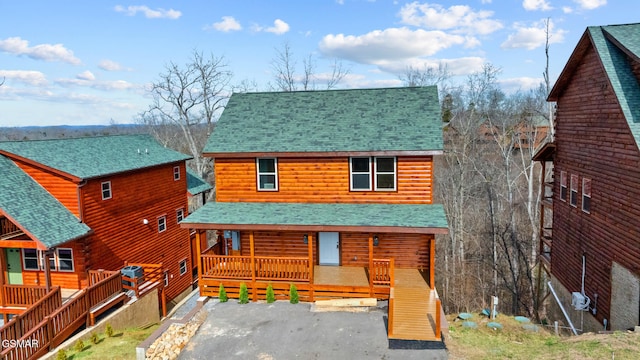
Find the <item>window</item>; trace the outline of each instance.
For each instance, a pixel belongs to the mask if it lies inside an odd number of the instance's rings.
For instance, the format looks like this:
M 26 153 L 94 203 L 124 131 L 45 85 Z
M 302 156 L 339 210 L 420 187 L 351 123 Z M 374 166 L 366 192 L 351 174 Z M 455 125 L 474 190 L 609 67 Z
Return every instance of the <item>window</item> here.
M 277 159 L 273 158 L 263 158 L 256 160 L 257 164 L 257 176 L 258 190 L 269 191 L 278 191 L 277 163 Z
M 174 181 L 176 181 L 180 180 L 180 168 L 179 166 L 175 166 L 174 168 L 173 166 L 173 175 Z
M 577 207 L 577 197 L 578 179 L 578 175 L 574 174 L 571 174 L 571 179 L 570 188 L 571 186 L 570 193 L 570 204 L 575 207 Z
M 591 179 L 583 178 L 582 185 L 582 211 L 586 213 L 590 213 L 591 190 Z
M 179 262 L 179 266 L 180 274 L 181 276 L 187 273 L 187 259 L 184 259 Z
M 181 209 L 176 210 L 176 213 L 177 223 L 181 222 L 184 218 L 184 211 L 181 207 Z
M 566 201 L 567 193 L 567 175 L 565 171 L 561 171 L 560 174 L 560 200 L 565 201 Z
M 164 287 L 168 287 L 169 285 L 169 275 L 168 271 L 165 271 L 164 274 Z
M 101 186 L 102 194 L 102 200 L 112 199 L 111 182 L 109 181 L 106 182 L 102 182 Z
M 165 231 L 166 229 L 166 217 L 164 216 L 162 216 L 158 218 L 158 232 L 160 233 Z
M 352 157 L 350 160 L 350 170 L 351 174 L 350 179 L 350 190 L 360 191 L 364 190 L 366 191 L 371 190 L 371 175 L 370 158 L 366 157 Z
M 52 253 L 49 259 L 50 263 L 49 263 L 51 271 L 74 272 L 73 254 L 73 250 L 69 248 L 59 248 L 54 252 Z M 41 271 L 45 269 L 44 262 L 44 251 L 33 249 L 22 249 L 23 253 L 23 265 L 25 270 Z
M 73 259 L 73 253 L 72 249 L 60 248 L 56 250 L 57 252 L 58 267 L 59 271 L 68 272 L 74 272 Z
M 375 167 L 375 190 L 384 190 L 392 191 L 396 189 L 396 162 L 395 157 L 374 157 Z

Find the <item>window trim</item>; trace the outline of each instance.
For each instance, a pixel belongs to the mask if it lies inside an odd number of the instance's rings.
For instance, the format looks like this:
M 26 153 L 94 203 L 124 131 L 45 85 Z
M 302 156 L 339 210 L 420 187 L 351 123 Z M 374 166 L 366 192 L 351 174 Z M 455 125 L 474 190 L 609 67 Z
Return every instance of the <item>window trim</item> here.
M 187 258 L 185 258 L 179 261 L 179 270 L 180 276 L 181 276 L 185 275 L 188 271 L 188 267 Z M 184 265 L 184 271 L 183 268 L 183 263 Z
M 50 262 L 50 271 L 71 273 L 75 272 L 75 259 L 73 253 L 73 248 L 56 248 L 51 257 L 49 261 L 54 263 L 52 265 Z M 22 269 L 26 271 L 45 271 L 44 261 L 45 261 L 44 251 L 36 249 L 28 248 L 23 248 L 21 252 L 22 256 Z M 60 250 L 66 251 L 67 250 L 69 251 L 71 256 L 70 259 L 62 259 L 71 261 L 71 269 L 62 269 L 60 265 L 61 261 Z M 36 251 L 37 270 L 36 268 L 28 267 L 26 265 L 26 260 L 29 259 L 33 260 L 34 258 L 29 256 L 29 257 L 26 256 L 25 251 L 32 251 Z
M 397 191 L 397 157 L 393 156 L 382 156 L 378 157 L 374 157 L 373 159 L 374 187 L 375 191 Z M 393 159 L 393 172 L 378 172 L 377 165 L 377 160 L 380 158 L 388 159 L 389 158 Z M 393 176 L 393 188 L 378 188 L 378 176 L 379 174 L 383 175 L 387 175 L 392 174 Z
M 167 226 L 166 215 L 162 215 L 157 218 L 157 222 L 158 232 L 159 233 L 165 232 L 167 230 Z M 162 230 L 161 227 L 162 226 L 164 227 Z M 160 224 L 162 223 L 162 225 Z
M 173 169 L 173 177 L 174 181 L 179 181 L 181 177 L 180 170 L 180 166 L 174 166 Z
M 21 254 L 22 256 L 22 264 L 23 270 L 28 271 L 40 271 L 42 270 L 41 265 L 41 251 L 36 249 L 30 248 L 22 248 Z M 35 257 L 37 268 L 33 268 L 29 267 L 26 266 L 26 259 L 28 258 L 33 261 L 33 257 L 29 256 L 29 257 L 26 256 L 25 251 L 33 251 L 31 250 L 35 251 Z
M 567 198 L 567 172 L 565 171 L 560 171 L 560 191 L 559 196 L 560 200 L 565 202 L 567 201 L 566 196 Z
M 62 272 L 75 272 L 75 266 L 74 262 L 73 249 L 71 248 L 56 248 L 56 252 L 55 255 L 56 259 L 57 271 Z M 69 259 L 63 259 L 66 260 L 71 260 L 71 269 L 69 270 L 63 270 L 60 265 L 60 250 L 67 250 L 70 252 L 71 258 Z
M 349 187 L 350 191 L 359 191 L 357 192 L 366 191 L 372 191 L 373 182 L 371 179 L 373 173 L 371 157 L 355 156 L 349 157 Z M 368 188 L 354 188 L 353 174 L 355 174 L 365 175 L 364 174 L 368 175 L 369 180 L 369 184 Z M 358 172 L 354 173 L 353 168 L 353 159 L 367 159 L 368 165 L 368 172 Z
M 581 207 L 582 211 L 588 214 L 590 214 L 590 206 L 592 197 L 591 188 L 592 184 L 592 180 L 589 178 L 583 178 L 582 181 L 582 203 Z M 585 209 L 585 198 L 588 198 L 588 209 Z M 587 195 L 586 189 L 588 189 L 588 193 Z M 588 182 L 588 186 L 586 185 Z
M 184 208 L 178 208 L 180 209 L 176 209 L 176 219 L 178 224 L 185 218 L 184 215 Z
M 570 197 L 569 201 L 571 206 L 576 207 L 577 207 L 578 197 L 577 199 L 579 176 L 576 174 L 571 174 L 570 183 Z M 574 180 L 575 178 L 575 182 L 574 184 Z
M 107 200 L 112 198 L 112 192 L 111 181 L 106 181 L 101 183 L 101 192 L 102 200 Z M 108 192 L 108 195 L 106 196 L 105 197 L 105 192 Z M 105 189 L 105 185 L 107 185 L 107 189 Z
M 258 191 L 265 191 L 270 192 L 278 191 L 279 189 L 278 163 L 278 159 L 275 157 L 264 157 L 262 158 L 256 158 L 256 187 Z M 260 188 L 260 175 L 274 175 L 274 188 L 271 189 L 267 188 Z M 274 172 L 260 172 L 260 160 L 274 160 Z

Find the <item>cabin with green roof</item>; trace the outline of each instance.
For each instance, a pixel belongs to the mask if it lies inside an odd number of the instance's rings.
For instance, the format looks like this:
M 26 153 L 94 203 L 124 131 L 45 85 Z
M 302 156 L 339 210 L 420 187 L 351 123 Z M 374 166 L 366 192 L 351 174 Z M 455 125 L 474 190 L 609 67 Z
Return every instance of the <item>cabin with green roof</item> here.
M 217 296 L 220 284 L 224 285 L 228 294 L 236 297 L 241 283 L 246 283 L 253 301 L 265 298 L 266 288 L 270 283 L 279 298 L 286 299 L 291 283 L 295 284 L 301 300 L 308 301 L 345 298 L 374 298 L 389 301 L 389 338 L 440 342 L 441 312 L 439 299 L 435 287 L 435 234 L 447 233 L 447 221 L 442 205 L 433 203 L 434 157 L 443 152 L 442 123 L 437 87 L 422 87 L 287 92 L 237 93 L 232 95 L 202 153 L 214 159 L 216 185 L 215 202 L 210 202 L 187 217 L 180 226 L 195 230 L 198 237 L 206 230 L 218 230 L 221 238 L 217 246 L 204 252 L 200 259 L 199 287 L 202 296 Z
M 542 210 L 540 251 L 541 269 L 547 271 L 553 288 L 575 325 L 584 320 L 584 331 L 629 329 L 640 324 L 640 96 L 640 24 L 589 26 L 581 38 L 554 86 L 547 100 L 557 102 L 555 125 L 555 141 L 542 148 L 534 159 L 553 167 L 553 178 L 547 179 Z M 551 301 L 552 317 L 566 321 L 555 301 Z
M 189 231 L 177 224 L 188 215 L 188 194 L 197 195 L 212 188 L 195 174 L 187 172 L 186 161 L 191 157 L 164 147 L 149 135 L 128 135 L 50 140 L 0 142 L 0 234 L 0 285 L 45 286 L 59 286 L 64 289 L 81 289 L 89 286 L 88 270 L 120 270 L 126 263 L 161 264 L 159 285 L 170 301 L 191 290 L 193 265 L 198 262 L 193 260 Z

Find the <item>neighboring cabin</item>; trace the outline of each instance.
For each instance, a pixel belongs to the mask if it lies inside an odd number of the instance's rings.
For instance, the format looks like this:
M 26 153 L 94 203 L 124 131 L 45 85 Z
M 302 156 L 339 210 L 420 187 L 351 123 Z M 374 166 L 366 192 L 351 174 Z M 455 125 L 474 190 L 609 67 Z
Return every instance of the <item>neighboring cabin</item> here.
M 640 324 L 640 82 L 640 24 L 596 26 L 587 28 L 549 95 L 549 101 L 557 102 L 555 133 L 555 143 L 546 145 L 534 159 L 545 162 L 553 161 L 552 194 L 543 209 L 543 231 L 541 259 L 546 269 L 550 271 L 554 288 L 560 293 L 564 306 L 570 308 L 573 292 L 584 294 L 589 298 L 588 310 L 585 314 L 585 330 L 624 329 Z M 572 310 L 573 321 L 580 328 L 580 313 Z
M 0 278 L 4 283 L 43 286 L 47 283 L 45 256 L 50 258 L 50 284 L 69 289 L 80 289 L 88 286 L 87 270 L 118 270 L 128 263 L 162 264 L 165 276 L 165 288 L 167 299 L 174 299 L 191 289 L 193 268 L 189 232 L 177 225 L 188 213 L 188 178 L 194 175 L 187 172 L 186 162 L 190 157 L 162 146 L 149 135 L 128 135 L 52 140 L 0 142 L 0 166 L 3 175 L 0 179 L 0 266 L 4 275 Z M 195 178 L 191 183 L 196 187 L 189 189 L 193 195 L 211 189 Z
M 416 313 L 396 313 L 390 303 L 389 338 L 410 338 L 418 340 L 439 340 L 441 312 L 435 286 L 435 234 L 447 232 L 447 222 L 442 205 L 433 204 L 433 157 L 442 154 L 442 123 L 436 87 L 414 88 L 360 89 L 303 92 L 237 93 L 232 95 L 203 153 L 215 159 L 216 199 L 190 215 L 181 224 L 200 233 L 207 229 L 218 229 L 224 236 L 223 246 L 203 255 L 199 286 L 202 295 L 217 296 L 220 282 L 236 297 L 239 283 L 246 282 L 253 301 L 264 298 L 266 286 L 271 282 L 279 296 L 286 296 L 290 283 L 295 283 L 303 300 L 351 297 L 374 297 L 394 300 L 397 308 L 410 309 Z

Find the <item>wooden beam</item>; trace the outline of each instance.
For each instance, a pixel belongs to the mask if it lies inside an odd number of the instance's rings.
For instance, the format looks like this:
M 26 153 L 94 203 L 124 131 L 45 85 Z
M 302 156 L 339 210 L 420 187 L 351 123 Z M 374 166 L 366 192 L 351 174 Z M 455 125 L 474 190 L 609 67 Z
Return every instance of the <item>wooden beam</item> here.
M 314 273 L 314 259 L 313 250 L 314 238 L 313 234 L 307 234 L 308 238 L 308 245 L 309 267 L 309 283 L 313 285 Z
M 371 233 L 369 233 L 368 240 L 368 255 L 369 259 L 368 260 L 369 266 L 368 270 L 369 276 L 369 280 L 370 296 L 373 297 L 374 295 L 373 273 L 373 236 L 375 236 Z
M 231 228 L 239 230 L 281 231 L 298 231 L 321 232 L 365 232 L 388 233 L 411 234 L 448 234 L 448 228 L 428 227 L 405 227 L 383 226 L 343 226 L 321 225 L 296 225 L 262 224 L 228 224 L 208 222 L 206 223 L 185 223 L 184 221 L 180 223 L 180 227 L 189 229 L 216 230 L 222 228 Z
M 250 255 L 251 261 L 250 265 L 251 269 L 251 277 L 252 299 L 254 302 L 258 300 L 257 298 L 256 279 L 255 256 L 255 249 L 254 232 L 250 230 Z
M 429 239 L 430 245 L 430 285 L 429 283 L 431 290 L 435 289 L 435 249 L 436 251 L 435 242 L 435 237 L 433 236 Z
M 202 295 L 202 276 L 201 245 L 200 243 L 201 239 L 201 230 L 196 230 L 196 251 L 197 255 L 196 259 L 197 263 L 198 283 L 199 291 L 201 297 Z
M 52 284 L 51 283 L 50 259 L 51 254 L 53 250 L 49 249 L 44 251 L 45 273 L 45 285 L 47 293 L 50 292 Z
M 1 241 L 0 242 L 0 248 L 34 248 L 34 249 L 38 247 L 38 245 L 35 241 L 29 240 L 3 240 Z
M 5 275 L 6 268 L 5 264 L 6 254 L 5 256 L 5 251 L 4 249 L 0 249 L 0 307 L 4 307 L 5 303 L 4 295 Z M 7 317 L 5 314 L 4 318 L 5 322 L 4 324 L 8 323 L 7 322 Z

